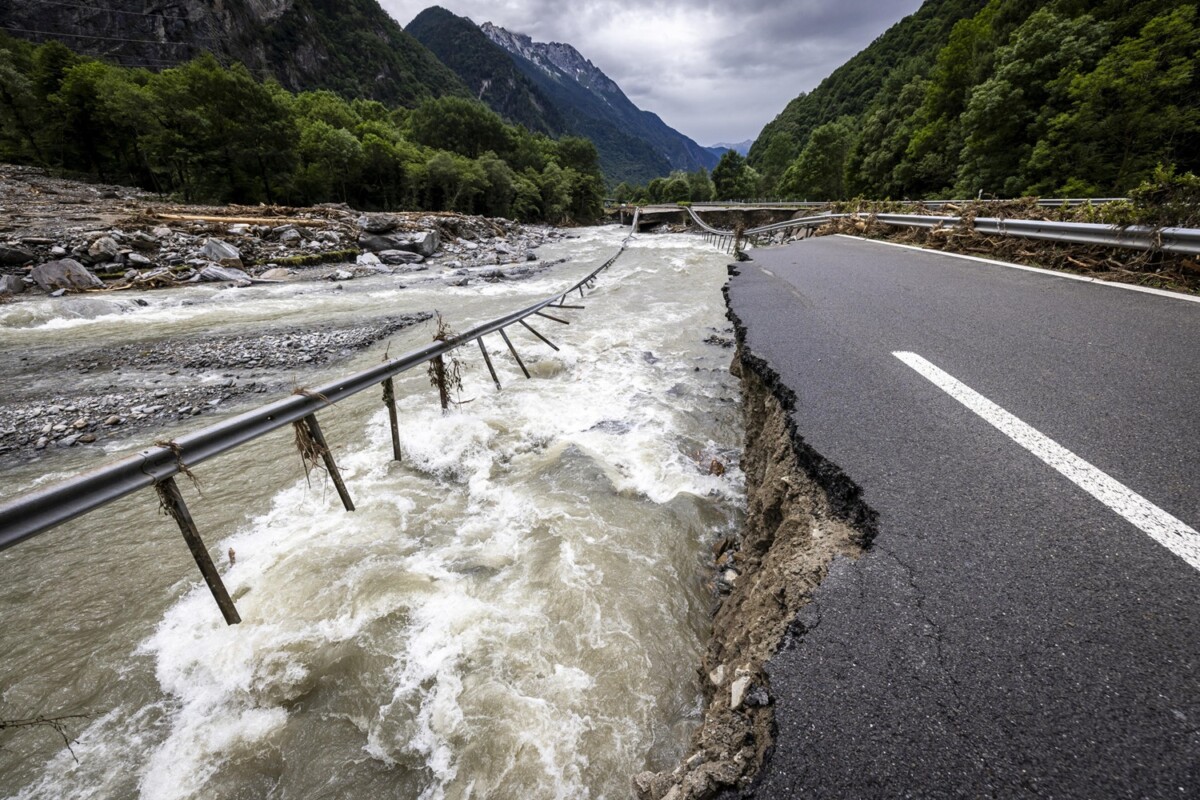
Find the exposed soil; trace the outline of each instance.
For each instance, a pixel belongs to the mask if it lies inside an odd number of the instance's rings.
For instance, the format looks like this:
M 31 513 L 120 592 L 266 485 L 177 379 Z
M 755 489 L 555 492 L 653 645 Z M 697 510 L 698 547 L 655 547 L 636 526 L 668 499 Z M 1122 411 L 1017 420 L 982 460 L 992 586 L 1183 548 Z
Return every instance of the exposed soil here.
M 672 772 L 641 774 L 634 779 L 634 788 L 642 800 L 704 800 L 724 791 L 749 789 L 773 746 L 774 719 L 770 683 L 764 666 L 789 636 L 804 635 L 795 619 L 838 556 L 856 558 L 869 543 L 875 527 L 874 513 L 861 501 L 859 489 L 834 465 L 822 458 L 797 433 L 791 414 L 796 398 L 765 361 L 748 352 L 742 323 L 730 312 L 737 334 L 737 349 L 731 370 L 741 378 L 746 431 L 742 468 L 746 475 L 747 511 L 743 529 L 736 540 L 722 540 L 714 548 L 719 604 L 714 616 L 713 631 L 701 669 L 706 705 L 703 721 L 693 736 L 691 755 Z

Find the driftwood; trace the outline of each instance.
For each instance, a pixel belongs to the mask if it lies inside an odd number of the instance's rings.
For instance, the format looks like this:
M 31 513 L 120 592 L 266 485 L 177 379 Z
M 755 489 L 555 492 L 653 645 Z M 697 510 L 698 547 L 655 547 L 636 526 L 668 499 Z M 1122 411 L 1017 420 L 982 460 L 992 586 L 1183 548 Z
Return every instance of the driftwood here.
M 332 224 L 329 220 L 319 219 L 275 217 L 236 217 L 155 213 L 154 218 L 166 220 L 222 223 L 237 224 L 253 224 L 277 226 L 282 225 L 296 225 L 308 227 L 324 227 Z

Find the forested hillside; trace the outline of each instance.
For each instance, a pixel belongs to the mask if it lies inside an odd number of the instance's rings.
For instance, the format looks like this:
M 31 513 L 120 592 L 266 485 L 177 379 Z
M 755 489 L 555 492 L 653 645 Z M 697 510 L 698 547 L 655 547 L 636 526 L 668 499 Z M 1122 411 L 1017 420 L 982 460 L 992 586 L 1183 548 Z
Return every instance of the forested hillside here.
M 557 141 L 508 124 L 477 101 L 455 96 L 427 100 L 411 111 L 360 98 L 350 101 L 329 90 L 291 93 L 273 82 L 258 82 L 241 63 L 224 68 L 211 54 L 160 72 L 119 67 L 76 54 L 56 41 L 38 46 L 0 34 L 0 161 L 31 164 L 178 195 L 185 201 L 308 204 L 328 201 L 349 203 L 359 208 L 451 210 L 528 220 L 583 221 L 598 217 L 604 186 L 594 145 L 570 136 Z
M 428 98 L 449 95 L 469 96 L 468 90 L 451 70 L 401 28 L 374 0 L 183 0 L 162 4 L 133 0 L 91 0 L 87 3 L 50 0 L 25 0 L 0 3 L 0 28 L 15 36 L 37 42 L 57 39 L 78 52 L 124 66 L 160 69 L 182 63 L 209 51 L 224 63 L 241 62 L 258 78 L 272 78 L 290 90 L 331 89 L 347 97 L 360 97 L 411 107 Z
M 762 133 L 749 154 L 749 164 L 761 174 L 763 193 L 800 198 L 967 196 L 1110 196 L 1123 194 L 1151 176 L 1157 165 L 1200 171 L 1200 34 L 1196 4 L 1174 0 L 928 0 L 915 14 L 901 21 L 809 93 L 796 98 Z
M 531 130 L 557 135 L 565 132 L 565 124 L 556 108 L 525 75 L 521 73 L 507 52 L 490 41 L 471 20 L 434 6 L 423 11 L 406 26 L 405 30 L 454 71 L 476 97 L 510 122 L 523 125 Z

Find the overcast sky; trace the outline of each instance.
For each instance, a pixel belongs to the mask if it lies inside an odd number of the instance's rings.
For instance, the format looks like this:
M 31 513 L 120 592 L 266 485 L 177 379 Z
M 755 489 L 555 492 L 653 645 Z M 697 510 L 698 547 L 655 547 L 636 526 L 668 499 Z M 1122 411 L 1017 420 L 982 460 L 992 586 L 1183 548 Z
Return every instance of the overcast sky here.
M 571 44 L 622 87 L 627 96 L 640 108 L 655 112 L 670 125 L 703 145 L 751 139 L 796 96 L 815 87 L 823 78 L 900 19 L 918 9 L 922 0 L 754 0 L 715 2 L 711 0 L 567 0 L 443 0 L 438 4 L 479 24 L 490 21 L 513 32 L 525 33 L 537 41 L 557 41 Z M 379 0 L 403 26 L 430 4 L 430 0 Z

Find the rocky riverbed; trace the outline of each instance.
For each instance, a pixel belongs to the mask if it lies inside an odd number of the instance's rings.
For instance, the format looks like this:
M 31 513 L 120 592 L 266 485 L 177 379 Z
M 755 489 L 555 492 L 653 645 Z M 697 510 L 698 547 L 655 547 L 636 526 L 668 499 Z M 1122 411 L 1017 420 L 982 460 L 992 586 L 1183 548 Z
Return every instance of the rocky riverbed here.
M 307 208 L 179 205 L 130 187 L 89 184 L 56 178 L 37 168 L 0 165 L 0 303 L 34 303 L 62 297 L 64 314 L 90 316 L 127 312 L 130 304 L 154 306 L 157 291 L 209 283 L 235 292 L 254 285 L 312 281 L 386 280 L 391 288 L 453 286 L 528 278 L 562 262 L 539 259 L 536 248 L 570 235 L 561 229 L 448 213 L 362 213 L 339 204 Z M 194 334 L 154 341 L 71 349 L 68 357 L 9 348 L 5 365 L 22 387 L 0 399 L 0 459 L 28 459 L 56 449 L 100 443 L 219 410 L 248 395 L 285 391 L 299 370 L 338 362 L 402 329 L 429 319 L 431 312 L 414 312 L 331 326 L 267 326 L 245 334 L 216 336 Z M 102 392 L 94 388 L 99 375 L 112 376 Z
M 244 286 L 263 281 L 312 280 L 348 280 L 365 275 L 426 273 L 423 278 L 458 285 L 476 278 L 493 280 L 526 276 L 536 269 L 537 247 L 567 235 L 560 229 L 450 213 L 361 213 L 341 204 L 306 208 L 178 205 L 136 188 L 81 183 L 57 178 L 35 168 L 0 164 L 0 297 L 11 299 L 27 292 L 44 292 L 59 296 L 73 293 L 152 289 L 206 282 Z
M 111 372 L 115 390 L 99 394 L 66 381 L 50 393 L 39 393 L 35 386 L 27 397 L 9 397 L 0 403 L 0 458 L 29 458 L 45 450 L 93 444 L 152 427 L 160 427 L 202 414 L 226 410 L 231 402 L 246 395 L 280 391 L 288 388 L 289 368 L 318 366 L 336 362 L 396 332 L 433 318 L 431 313 L 417 313 L 340 328 L 281 328 L 244 336 L 178 339 L 156 342 L 152 348 L 137 344 L 85 351 L 55 366 L 61 375 L 93 375 Z M 27 356 L 17 356 L 16 369 L 39 373 L 42 367 Z

